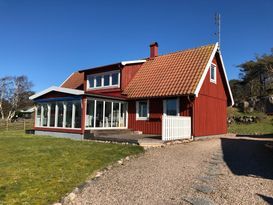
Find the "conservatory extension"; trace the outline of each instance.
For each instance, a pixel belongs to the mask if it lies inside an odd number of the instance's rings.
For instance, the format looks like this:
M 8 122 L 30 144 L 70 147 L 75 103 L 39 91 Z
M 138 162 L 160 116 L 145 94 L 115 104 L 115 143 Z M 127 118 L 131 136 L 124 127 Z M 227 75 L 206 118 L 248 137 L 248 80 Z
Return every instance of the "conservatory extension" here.
M 55 87 L 51 87 L 49 92 L 46 94 L 42 94 L 43 98 L 39 100 L 39 96 L 34 96 L 35 108 L 35 131 L 39 134 L 47 134 L 54 135 L 54 131 L 60 135 L 59 131 L 63 133 L 62 137 L 66 137 L 80 139 L 89 134 L 90 130 L 103 129 L 120 129 L 127 128 L 127 102 L 117 99 L 104 98 L 84 95 L 82 91 L 78 90 Z

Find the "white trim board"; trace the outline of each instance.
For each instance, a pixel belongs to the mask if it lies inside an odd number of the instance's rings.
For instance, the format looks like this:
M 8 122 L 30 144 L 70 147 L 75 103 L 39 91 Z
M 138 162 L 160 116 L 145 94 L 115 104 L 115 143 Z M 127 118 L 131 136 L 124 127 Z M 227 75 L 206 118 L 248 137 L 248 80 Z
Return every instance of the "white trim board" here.
M 210 66 L 214 57 L 215 57 L 216 52 L 218 52 L 220 57 L 220 62 L 222 66 L 224 73 L 225 78 L 229 93 L 231 99 L 231 103 L 232 107 L 234 105 L 234 101 L 232 93 L 230 87 L 229 82 L 227 77 L 225 68 L 222 57 L 221 52 L 219 50 L 218 41 L 215 45 L 215 46 L 207 64 L 199 82 L 194 93 L 197 98 L 206 76 L 210 68 Z
M 83 95 L 84 93 L 84 91 L 80 90 L 72 89 L 68 88 L 64 88 L 55 86 L 52 86 L 48 88 L 29 97 L 30 101 L 31 100 L 35 99 L 43 95 L 53 91 L 61 92 L 63 93 L 75 95 Z

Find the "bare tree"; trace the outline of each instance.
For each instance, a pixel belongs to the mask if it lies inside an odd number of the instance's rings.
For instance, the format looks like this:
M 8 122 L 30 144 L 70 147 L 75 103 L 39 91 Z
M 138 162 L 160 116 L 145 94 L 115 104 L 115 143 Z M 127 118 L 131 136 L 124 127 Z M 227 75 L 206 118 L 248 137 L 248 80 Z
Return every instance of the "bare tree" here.
M 18 110 L 24 108 L 24 106 L 28 105 L 31 103 L 28 98 L 32 94 L 31 89 L 33 85 L 28 79 L 26 76 L 19 76 L 17 77 L 5 77 L 0 79 L 0 86 L 1 84 L 0 93 L 0 109 L 1 119 L 11 120 L 15 115 Z

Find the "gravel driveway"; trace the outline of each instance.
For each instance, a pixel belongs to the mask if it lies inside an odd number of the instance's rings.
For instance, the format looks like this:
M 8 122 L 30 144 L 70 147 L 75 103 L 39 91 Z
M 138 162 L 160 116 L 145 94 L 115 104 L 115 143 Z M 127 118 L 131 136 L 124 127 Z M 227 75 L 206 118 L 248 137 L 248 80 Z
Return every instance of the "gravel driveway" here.
M 273 138 L 261 138 L 241 137 L 239 138 L 225 138 L 200 141 L 184 144 L 167 146 L 164 148 L 157 148 L 149 150 L 143 155 L 111 170 L 97 180 L 92 184 L 84 189 L 76 197 L 73 204 L 158 204 L 205 204 L 273 204 L 273 150 L 265 144 L 273 142 Z

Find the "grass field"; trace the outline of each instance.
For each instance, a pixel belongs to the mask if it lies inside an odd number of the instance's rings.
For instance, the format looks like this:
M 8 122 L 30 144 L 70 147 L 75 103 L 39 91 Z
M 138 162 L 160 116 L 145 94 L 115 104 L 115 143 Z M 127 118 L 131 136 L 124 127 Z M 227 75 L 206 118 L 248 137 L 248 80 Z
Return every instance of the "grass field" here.
M 258 135 L 267 134 L 273 134 L 273 118 L 272 116 L 268 116 L 263 113 L 259 112 L 247 113 L 243 113 L 239 112 L 236 108 L 229 108 L 228 113 L 229 116 L 244 116 L 242 115 L 251 116 L 256 116 L 260 118 L 261 119 L 259 122 L 250 124 L 240 124 L 234 123 L 230 125 L 228 129 L 229 133 L 242 134 Z
M 74 187 L 80 184 L 90 177 L 95 171 L 104 167 L 128 155 L 141 153 L 144 150 L 138 146 L 134 146 L 114 144 L 107 144 L 83 141 L 75 141 L 67 139 L 62 139 L 40 136 L 34 136 L 26 135 L 20 132 L 0 132 L 0 204 L 50 204 L 57 201 L 68 192 L 72 191 Z

